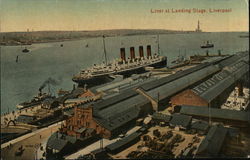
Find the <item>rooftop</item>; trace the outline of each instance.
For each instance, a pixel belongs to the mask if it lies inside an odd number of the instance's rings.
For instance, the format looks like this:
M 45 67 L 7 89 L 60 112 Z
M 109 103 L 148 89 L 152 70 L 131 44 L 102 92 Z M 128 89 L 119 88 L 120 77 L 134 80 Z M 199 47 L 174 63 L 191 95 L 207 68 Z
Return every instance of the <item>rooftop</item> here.
M 190 116 L 179 114 L 174 113 L 173 115 L 172 113 L 172 118 L 170 122 L 170 125 L 176 126 L 180 126 L 186 128 L 187 128 L 190 123 L 192 119 L 192 117 Z
M 201 143 L 198 149 L 197 154 L 201 156 L 208 156 L 210 157 L 217 156 L 220 151 L 227 133 L 227 129 L 220 125 L 215 125 L 217 126 L 212 126 L 209 131 L 206 137 Z
M 182 105 L 181 108 L 180 113 L 183 114 L 195 116 L 208 117 L 224 119 L 231 120 L 235 120 L 239 121 L 246 122 L 250 123 L 250 114 L 248 110 L 248 112 L 244 111 L 239 111 L 224 109 L 219 109 L 211 107 L 210 108 L 203 106 L 188 106 Z

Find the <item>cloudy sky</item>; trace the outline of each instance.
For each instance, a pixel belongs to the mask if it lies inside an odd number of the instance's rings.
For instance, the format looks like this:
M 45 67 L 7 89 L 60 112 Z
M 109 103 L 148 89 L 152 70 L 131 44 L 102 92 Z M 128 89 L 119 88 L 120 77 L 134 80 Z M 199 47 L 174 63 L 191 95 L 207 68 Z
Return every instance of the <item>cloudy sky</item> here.
M 159 29 L 182 30 L 194 30 L 197 25 L 197 21 L 200 20 L 202 30 L 207 31 L 248 31 L 248 0 L 0 0 L 0 12 L 1 32 L 26 31 L 27 29 L 36 31 L 41 30 L 91 30 L 114 29 Z M 229 10 L 229 12 L 208 12 L 210 11 L 221 9 Z M 206 13 L 194 13 L 192 9 L 199 10 L 206 10 Z M 185 12 L 172 13 L 176 10 L 191 10 L 191 13 Z M 153 12 L 157 10 L 159 11 L 157 13 Z M 165 12 L 165 10 L 169 10 L 169 12 Z

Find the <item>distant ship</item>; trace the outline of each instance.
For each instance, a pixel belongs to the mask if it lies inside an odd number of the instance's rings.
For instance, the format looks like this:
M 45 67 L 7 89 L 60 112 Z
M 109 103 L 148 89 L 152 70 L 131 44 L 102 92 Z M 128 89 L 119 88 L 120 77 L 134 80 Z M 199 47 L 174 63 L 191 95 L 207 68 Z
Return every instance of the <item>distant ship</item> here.
M 30 51 L 31 50 L 29 50 L 26 48 L 22 50 L 22 52 L 27 53 Z
M 143 46 L 139 46 L 139 57 L 135 57 L 135 51 L 134 47 L 130 47 L 130 57 L 126 59 L 125 50 L 125 48 L 120 48 L 120 52 L 121 58 L 120 60 L 115 60 L 111 63 L 107 63 L 106 57 L 106 53 L 104 37 L 103 38 L 104 51 L 105 59 L 105 63 L 100 65 L 95 65 L 94 63 L 94 66 L 90 68 L 82 70 L 80 73 L 73 76 L 72 80 L 80 85 L 88 84 L 98 84 L 103 82 L 107 80 L 107 77 L 109 77 L 109 75 L 119 74 L 120 75 L 129 76 L 136 73 L 141 73 L 146 71 L 144 67 L 152 67 L 159 68 L 163 67 L 167 65 L 167 57 L 165 56 L 161 56 L 157 54 L 151 55 L 151 46 L 147 44 L 147 56 L 144 57 L 143 48 Z M 159 36 L 158 38 L 158 52 L 159 54 Z
M 214 44 L 209 43 L 209 41 L 207 41 L 207 43 L 205 45 L 201 45 L 201 48 L 213 48 L 214 46 Z
M 249 38 L 249 35 L 241 35 L 238 37 L 243 38 Z

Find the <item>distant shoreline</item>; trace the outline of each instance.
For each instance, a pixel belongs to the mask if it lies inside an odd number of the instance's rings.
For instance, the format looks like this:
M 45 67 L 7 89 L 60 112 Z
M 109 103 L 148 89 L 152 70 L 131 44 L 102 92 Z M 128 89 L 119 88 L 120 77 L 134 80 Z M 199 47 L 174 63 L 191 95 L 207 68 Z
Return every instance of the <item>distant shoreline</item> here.
M 5 46 L 13 46 L 28 45 L 40 43 L 62 42 L 69 41 L 80 40 L 84 39 L 101 37 L 105 34 L 105 37 L 129 36 L 140 35 L 149 35 L 166 34 L 170 34 L 191 33 L 197 33 L 199 32 L 192 31 L 186 31 L 154 30 L 136 30 L 124 29 L 122 30 L 111 30 L 89 31 L 47 31 L 25 32 L 10 32 L 0 33 L 0 45 Z
M 185 31 L 163 30 L 158 29 L 144 30 L 143 30 L 142 30 L 120 29 L 122 30 L 110 30 L 88 31 L 47 31 L 25 32 L 4 32 L 0 33 L 0 45 L 3 46 L 18 46 L 35 44 L 42 43 L 61 42 L 78 40 L 101 37 L 104 35 L 107 37 L 127 36 L 142 35 L 148 35 L 169 34 L 180 34 L 195 33 L 199 34 L 206 33 L 214 33 L 212 32 L 207 32 Z M 243 31 L 239 31 L 240 34 Z

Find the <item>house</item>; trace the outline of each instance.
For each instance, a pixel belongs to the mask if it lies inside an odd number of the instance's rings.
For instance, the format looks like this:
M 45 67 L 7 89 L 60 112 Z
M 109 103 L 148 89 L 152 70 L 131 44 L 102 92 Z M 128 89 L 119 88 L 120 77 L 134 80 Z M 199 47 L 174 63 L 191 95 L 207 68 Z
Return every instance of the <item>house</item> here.
M 191 122 L 192 118 L 191 116 L 184 115 L 175 113 L 173 115 L 172 113 L 172 118 L 169 123 L 170 123 L 170 126 L 173 127 L 179 127 L 181 129 L 186 130 L 189 126 Z
M 164 122 L 165 124 L 169 124 L 169 123 L 171 119 L 171 115 L 162 114 L 162 113 L 155 112 L 152 116 L 153 121 L 158 124 L 161 122 Z

